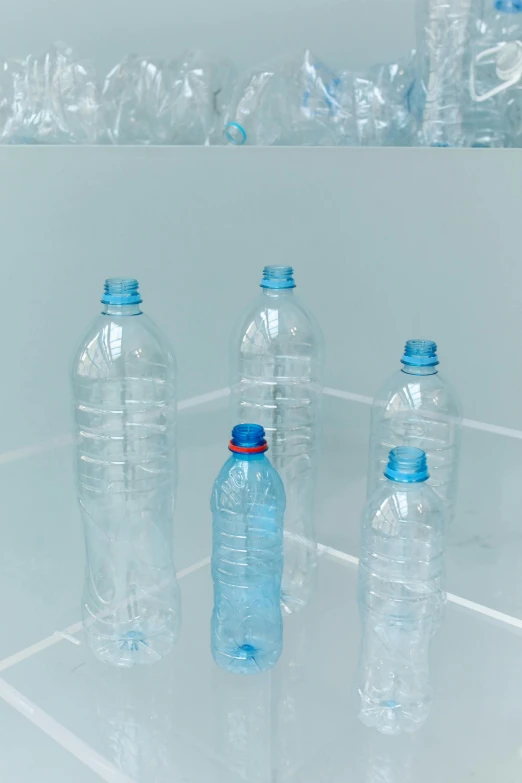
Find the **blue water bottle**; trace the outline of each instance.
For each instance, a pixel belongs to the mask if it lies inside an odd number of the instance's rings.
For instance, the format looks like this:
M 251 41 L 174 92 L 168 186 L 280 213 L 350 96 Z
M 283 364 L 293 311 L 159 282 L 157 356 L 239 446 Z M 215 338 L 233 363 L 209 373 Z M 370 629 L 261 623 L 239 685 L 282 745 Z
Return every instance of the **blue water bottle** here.
M 212 572 L 214 587 L 214 606 L 211 624 L 211 648 L 214 659 L 220 667 L 232 672 L 247 674 L 268 670 L 278 661 L 282 650 L 282 621 L 280 598 L 283 567 L 283 520 L 286 502 L 283 484 L 279 475 L 265 455 L 268 448 L 263 427 L 255 424 L 241 424 L 234 427 L 229 447 L 231 454 L 218 475 L 212 491 L 213 539 Z

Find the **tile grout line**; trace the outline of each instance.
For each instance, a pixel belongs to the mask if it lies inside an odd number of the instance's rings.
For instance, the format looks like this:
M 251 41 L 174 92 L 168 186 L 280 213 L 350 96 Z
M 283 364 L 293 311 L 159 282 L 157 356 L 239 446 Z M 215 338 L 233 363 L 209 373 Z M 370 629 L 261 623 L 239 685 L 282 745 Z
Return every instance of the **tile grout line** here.
M 447 600 L 452 603 L 501 622 L 508 625 L 522 630 L 522 619 L 506 614 L 451 593 L 447 593 Z M 355 566 L 359 566 L 359 558 L 329 546 L 318 543 L 318 550 L 320 554 L 325 554 L 348 563 Z
M 517 429 L 500 426 L 466 418 L 463 418 L 463 426 L 473 429 L 516 439 L 522 439 L 522 431 Z M 331 397 L 369 405 L 373 404 L 373 398 L 368 396 L 327 387 L 324 387 L 324 394 Z
M 82 621 L 78 621 L 64 629 L 54 632 L 48 637 L 35 643 L 24 649 L 15 653 L 0 661 L 0 672 L 5 670 L 64 640 L 77 644 L 80 642 L 72 637 L 81 631 L 83 626 Z M 177 579 L 180 580 L 206 566 L 210 563 L 210 555 L 184 569 L 182 569 L 176 573 Z
M 107 783 L 135 783 L 135 781 L 121 771 L 99 753 L 4 680 L 0 678 L 0 698 L 23 716 L 78 760 L 89 768 Z
M 0 454 L 0 465 L 27 458 L 49 451 L 53 449 L 73 444 L 75 439 L 71 433 L 66 435 L 58 436 L 44 443 L 26 446 L 6 452 Z M 179 412 L 217 400 L 227 397 L 230 393 L 230 389 L 228 387 L 179 401 L 177 408 Z

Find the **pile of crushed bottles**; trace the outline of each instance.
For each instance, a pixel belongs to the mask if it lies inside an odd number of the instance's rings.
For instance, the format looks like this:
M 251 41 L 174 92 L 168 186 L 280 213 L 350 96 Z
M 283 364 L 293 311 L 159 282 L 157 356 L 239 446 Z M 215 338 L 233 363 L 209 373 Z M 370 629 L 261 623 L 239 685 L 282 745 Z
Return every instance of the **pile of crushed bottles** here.
M 41 56 L 5 61 L 0 71 L 0 144 L 221 145 L 509 147 L 522 146 L 522 0 L 486 0 L 478 12 L 471 0 L 418 0 L 417 47 L 392 63 L 376 65 L 363 71 L 333 69 L 307 49 L 298 56 L 286 56 L 244 73 L 229 60 L 192 49 L 169 61 L 129 54 L 103 77 L 92 64 L 80 60 L 68 45 L 56 44 Z

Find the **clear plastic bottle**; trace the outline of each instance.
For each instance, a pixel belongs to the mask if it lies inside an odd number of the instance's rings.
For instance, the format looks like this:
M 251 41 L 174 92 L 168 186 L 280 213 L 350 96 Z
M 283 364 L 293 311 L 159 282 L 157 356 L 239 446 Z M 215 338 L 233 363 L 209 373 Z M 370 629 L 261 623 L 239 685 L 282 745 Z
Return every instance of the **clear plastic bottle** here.
M 71 49 L 63 44 L 56 44 L 40 56 L 29 56 L 22 61 L 13 60 L 2 63 L 2 68 L 0 105 L 5 119 L 0 140 L 5 143 L 20 144 L 93 144 L 99 140 L 102 124 L 98 80 L 95 68 L 89 63 L 80 61 Z
M 282 58 L 255 70 L 237 86 L 224 130 L 225 139 L 232 145 L 295 145 L 316 146 L 355 143 L 355 128 L 353 112 L 353 98 L 350 91 L 342 89 L 340 75 L 329 69 L 307 49 L 301 58 Z
M 359 717 L 363 723 L 385 734 L 398 734 L 417 730 L 428 717 L 432 701 L 429 662 L 430 640 L 439 623 L 445 601 L 444 582 L 444 511 L 439 499 L 426 482 L 428 469 L 425 453 L 419 449 L 400 446 L 390 452 L 383 485 L 379 486 L 366 505 L 362 519 L 358 593 L 362 632 L 362 645 L 358 675 Z
M 471 0 L 420 0 L 417 4 L 417 31 L 418 77 L 414 97 L 414 103 L 419 119 L 419 141 L 422 146 L 464 146 L 463 108 L 466 91 L 466 67 L 469 50 L 471 23 Z
M 72 373 L 77 444 L 77 475 L 79 502 L 83 518 L 87 561 L 83 602 L 83 621 L 89 645 L 99 659 L 121 666 L 155 662 L 169 652 L 178 635 L 180 624 L 179 590 L 172 558 L 171 543 L 176 484 L 176 367 L 174 356 L 165 338 L 140 308 L 141 299 L 136 280 L 115 278 L 105 281 L 102 314 L 96 318 L 75 356 Z
M 285 492 L 279 475 L 264 454 L 268 448 L 263 427 L 255 424 L 241 424 L 234 427 L 229 447 L 231 454 L 215 481 L 211 498 L 213 525 L 212 575 L 214 584 L 214 606 L 211 625 L 211 647 L 214 660 L 222 668 L 235 673 L 252 674 L 272 668 L 279 658 L 282 650 L 282 619 L 280 599 L 283 564 L 283 520 L 285 509 Z
M 475 34 L 472 41 L 472 53 L 469 74 L 469 98 L 467 102 L 466 122 L 469 147 L 501 147 L 509 144 L 513 131 L 518 134 L 520 125 L 518 117 L 520 112 L 512 109 L 520 101 L 522 69 L 522 2 L 518 0 L 484 0 L 475 24 Z
M 442 378 L 437 369 L 438 363 L 436 342 L 428 340 L 407 340 L 402 360 L 403 367 L 392 376 L 378 392 L 373 402 L 372 413 L 367 498 L 371 497 L 380 482 L 384 482 L 383 472 L 387 464 L 389 450 L 397 445 L 416 447 L 424 450 L 428 458 L 431 476 L 429 483 L 443 502 L 448 528 L 452 521 L 457 491 L 462 415 L 458 397 L 450 385 Z
M 415 80 L 415 51 L 394 63 L 376 65 L 364 72 L 351 74 L 347 71 L 342 78 L 343 89 L 351 83 L 354 95 L 354 110 L 358 143 L 363 146 L 411 146 L 416 129 L 415 118 L 409 107 Z
M 321 333 L 313 318 L 294 293 L 295 283 L 291 266 L 266 266 L 261 283 L 262 292 L 242 317 L 232 337 L 230 366 L 231 370 L 232 413 L 235 421 L 246 422 L 253 421 L 262 425 L 266 433 L 272 463 L 282 478 L 286 494 L 287 509 L 285 517 L 285 559 L 282 594 L 283 607 L 289 612 L 295 611 L 307 604 L 315 587 L 317 559 L 314 517 L 315 486 L 318 463 L 318 445 L 321 424 L 320 417 L 322 386 L 323 344 Z

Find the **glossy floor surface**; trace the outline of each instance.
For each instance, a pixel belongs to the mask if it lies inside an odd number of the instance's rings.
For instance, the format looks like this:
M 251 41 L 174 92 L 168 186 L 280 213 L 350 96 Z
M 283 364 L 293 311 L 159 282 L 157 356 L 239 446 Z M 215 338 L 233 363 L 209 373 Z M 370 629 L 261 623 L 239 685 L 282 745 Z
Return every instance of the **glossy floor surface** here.
M 93 661 L 78 622 L 83 570 L 83 544 L 72 481 L 70 445 L 4 458 L 0 468 L 0 488 L 3 500 L 0 608 L 4 631 L 0 636 L 0 781 L 5 782 L 93 783 L 99 779 L 116 783 L 269 783 L 287 780 L 297 783 L 466 783 L 518 783 L 522 778 L 522 629 L 522 594 L 519 590 L 521 550 L 517 523 L 518 491 L 514 476 L 522 461 L 521 441 L 471 429 L 465 430 L 459 505 L 448 551 L 448 587 L 455 597 L 448 605 L 444 626 L 433 644 L 434 707 L 428 723 L 415 736 L 385 738 L 363 727 L 356 719 L 353 682 L 359 648 L 359 625 L 355 596 L 358 519 L 364 498 L 368 406 L 328 397 L 325 407 L 325 437 L 319 487 L 318 538 L 323 543 L 317 592 L 307 610 L 285 619 L 283 657 L 271 673 L 247 678 L 225 674 L 214 665 L 208 649 L 212 588 L 208 563 L 210 536 L 208 497 L 212 481 L 225 457 L 228 431 L 225 399 L 188 409 L 180 417 L 180 488 L 176 516 L 175 549 L 182 593 L 183 617 L 181 636 L 173 654 L 156 666 L 120 671 Z

